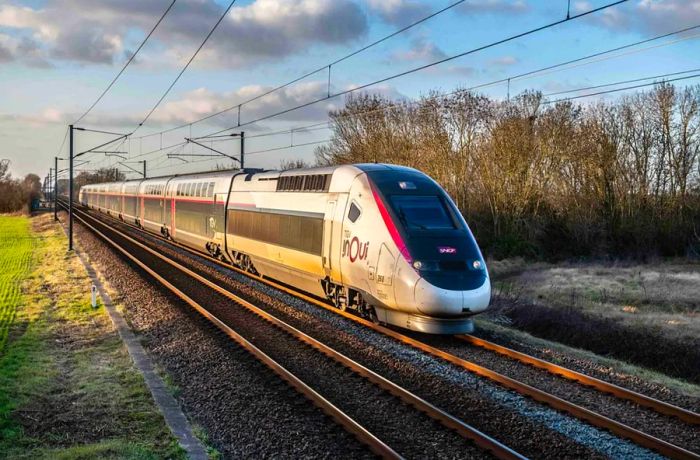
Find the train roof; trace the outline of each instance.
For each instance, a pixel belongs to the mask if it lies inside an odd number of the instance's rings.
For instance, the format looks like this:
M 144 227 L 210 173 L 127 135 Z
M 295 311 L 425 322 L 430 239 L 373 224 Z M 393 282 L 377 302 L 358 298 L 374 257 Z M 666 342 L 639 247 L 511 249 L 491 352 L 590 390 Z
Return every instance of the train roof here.
M 233 169 L 183 174 L 168 175 L 116 182 L 119 184 L 139 184 L 145 182 L 159 183 L 173 179 L 195 179 L 203 177 L 231 177 L 240 175 L 244 175 L 248 181 L 252 179 L 272 179 L 280 177 L 306 175 L 329 174 L 333 174 L 340 170 L 347 174 L 341 174 L 349 179 L 362 172 L 368 173 L 380 171 L 386 171 L 407 172 L 417 173 L 415 169 L 403 166 L 379 163 L 364 163 L 360 164 L 353 164 L 292 169 L 283 171 L 277 170 L 249 169 Z M 103 183 L 101 184 L 87 184 L 90 185 L 108 186 L 116 183 Z

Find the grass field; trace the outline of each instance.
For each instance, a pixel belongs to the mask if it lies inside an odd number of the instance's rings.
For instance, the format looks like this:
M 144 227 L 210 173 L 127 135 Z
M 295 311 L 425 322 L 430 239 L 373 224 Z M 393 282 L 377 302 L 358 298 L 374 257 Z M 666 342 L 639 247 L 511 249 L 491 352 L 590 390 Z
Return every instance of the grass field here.
M 90 281 L 76 256 L 66 253 L 64 236 L 48 215 L 31 219 L 0 216 L 1 239 L 0 256 L 5 270 L 10 266 L 12 273 L 2 280 L 3 289 L 13 294 L 3 297 L 4 348 L 0 353 L 0 458 L 133 459 L 184 458 L 184 453 L 168 429 L 150 394 L 104 310 L 90 307 Z
M 0 355 L 7 339 L 8 331 L 15 318 L 17 309 L 21 298 L 20 284 L 29 272 L 32 253 L 34 245 L 34 239 L 30 232 L 30 224 L 28 218 L 21 216 L 0 217 Z
M 581 262 L 552 264 L 542 263 L 529 263 L 515 259 L 489 263 L 494 283 L 495 299 L 493 313 L 502 315 L 504 321 L 538 336 L 585 348 L 598 353 L 614 356 L 700 384 L 700 264 L 683 260 L 654 262 L 650 264 Z

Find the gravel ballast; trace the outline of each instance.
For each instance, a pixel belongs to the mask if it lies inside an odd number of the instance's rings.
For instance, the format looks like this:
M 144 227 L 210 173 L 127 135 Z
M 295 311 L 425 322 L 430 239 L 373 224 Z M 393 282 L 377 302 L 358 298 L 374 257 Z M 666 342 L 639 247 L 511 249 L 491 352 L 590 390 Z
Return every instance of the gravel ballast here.
M 142 340 L 145 348 L 163 370 L 185 412 L 193 423 L 203 428 L 211 444 L 227 458 L 257 457 L 296 458 L 304 457 L 323 458 L 347 457 L 372 458 L 372 454 L 358 441 L 284 383 L 270 370 L 221 334 L 213 332 L 210 324 L 173 296 L 165 292 L 146 275 L 121 259 L 98 238 L 78 224 L 75 228 L 78 241 L 118 295 L 116 300 L 124 305 L 126 318 Z
M 401 344 L 336 315 L 202 259 L 195 262 L 191 255 L 151 237 L 142 235 L 141 239 L 153 240 L 165 252 L 178 258 L 222 284 L 226 284 L 238 294 L 248 297 L 257 304 L 262 301 L 283 319 L 357 360 L 381 374 L 406 387 L 441 407 L 449 407 L 451 412 L 526 455 L 541 457 L 581 456 L 654 457 L 651 453 L 628 442 L 535 403 L 516 394 Z

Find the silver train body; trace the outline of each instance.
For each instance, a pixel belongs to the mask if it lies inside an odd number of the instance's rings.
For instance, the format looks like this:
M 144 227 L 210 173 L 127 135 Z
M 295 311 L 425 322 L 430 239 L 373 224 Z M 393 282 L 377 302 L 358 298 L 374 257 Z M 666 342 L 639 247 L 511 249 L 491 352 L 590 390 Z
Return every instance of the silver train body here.
M 470 316 L 487 309 L 490 299 L 490 281 L 482 255 L 469 228 L 451 199 L 435 181 L 417 170 L 392 165 L 363 164 L 284 171 L 231 171 L 172 176 L 133 181 L 83 186 L 78 199 L 82 204 L 226 261 L 242 269 L 274 279 L 301 290 L 332 301 L 338 308 L 355 310 L 373 320 L 421 332 L 441 334 L 465 333 L 474 330 Z

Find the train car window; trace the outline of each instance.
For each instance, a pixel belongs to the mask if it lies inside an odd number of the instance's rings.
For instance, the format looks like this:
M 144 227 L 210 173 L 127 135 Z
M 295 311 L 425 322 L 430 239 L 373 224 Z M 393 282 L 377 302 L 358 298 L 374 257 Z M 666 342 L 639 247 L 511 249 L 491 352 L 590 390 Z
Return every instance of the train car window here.
M 214 196 L 214 192 L 215 182 L 210 182 L 209 187 L 209 197 L 213 197 Z
M 202 189 L 202 197 L 207 197 L 208 195 L 208 189 L 209 185 L 208 183 L 204 183 Z
M 197 197 L 201 197 L 202 196 L 203 184 L 198 182 L 196 190 L 196 195 Z
M 348 219 L 353 223 L 357 221 L 361 214 L 361 211 L 359 207 L 353 202 L 352 201 L 348 214 Z
M 437 230 L 454 229 L 455 225 L 443 203 L 438 196 L 394 195 L 390 197 L 394 208 L 401 221 L 408 229 L 429 230 Z

